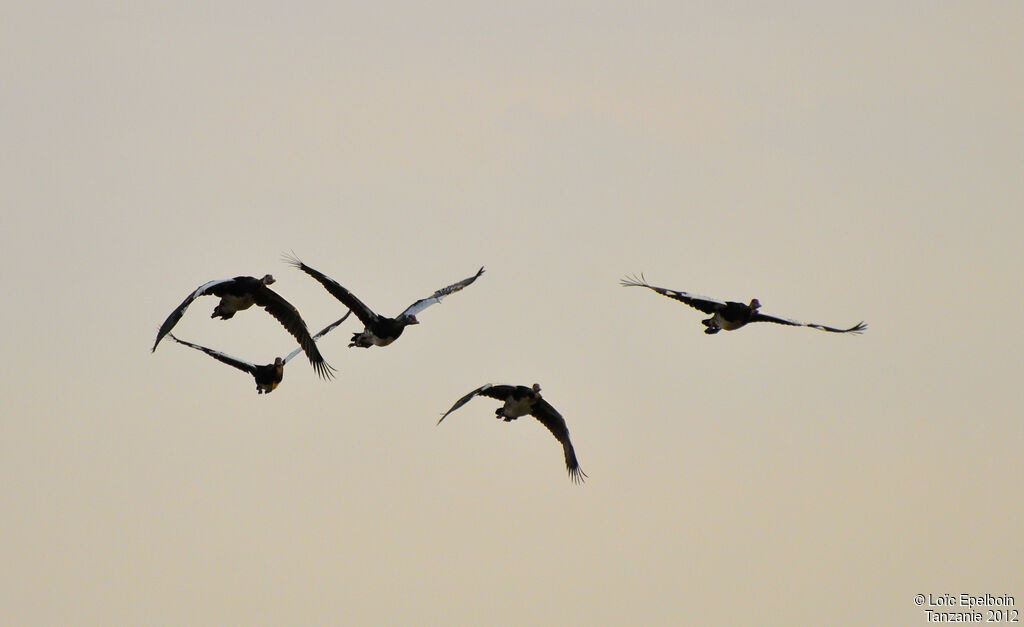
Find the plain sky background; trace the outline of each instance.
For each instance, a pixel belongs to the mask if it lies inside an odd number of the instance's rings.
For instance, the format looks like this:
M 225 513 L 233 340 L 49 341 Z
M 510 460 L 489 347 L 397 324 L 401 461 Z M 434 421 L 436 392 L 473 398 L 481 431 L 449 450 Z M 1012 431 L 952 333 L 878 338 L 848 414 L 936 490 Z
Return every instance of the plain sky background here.
M 1024 612 L 1024 506 L 1021 495 L 1024 220 L 1024 3 L 980 0 L 971 2 L 502 3 L 6 2 L 0 24 L 0 271 L 5 285 L 0 453 L 0 624 L 924 625 L 914 594 L 1011 594 Z M 344 313 L 338 301 L 278 257 L 290 249 L 387 315 L 485 265 L 480 281 L 430 309 L 390 348 L 348 349 L 354 318 L 320 343 L 338 379 L 322 382 L 300 356 L 273 395 L 258 396 L 251 378 L 170 341 L 149 353 L 158 325 L 187 293 L 208 279 L 274 273 L 277 289 L 317 329 Z M 558 445 L 537 421 L 496 422 L 494 400 L 478 398 L 437 427 L 435 421 L 459 396 L 485 382 L 537 383 L 566 418 L 588 483 L 569 482 Z M 654 284 L 736 301 L 759 297 L 766 312 L 837 326 L 870 323 L 862 337 L 764 324 L 706 337 L 699 312 L 646 290 L 619 287 L 620 277 L 641 271 Z M 227 322 L 209 319 L 215 299 L 196 301 L 176 329 L 178 336 L 263 364 L 293 348 L 290 336 L 264 312 L 248 311 Z

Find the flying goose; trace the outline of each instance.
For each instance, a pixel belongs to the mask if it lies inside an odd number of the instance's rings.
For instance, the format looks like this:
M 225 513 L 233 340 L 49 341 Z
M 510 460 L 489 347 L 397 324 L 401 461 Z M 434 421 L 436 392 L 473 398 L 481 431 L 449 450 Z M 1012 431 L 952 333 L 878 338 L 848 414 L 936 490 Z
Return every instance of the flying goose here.
M 226 364 L 253 375 L 255 380 L 258 394 L 268 394 L 276 389 L 283 379 L 284 366 L 302 351 L 301 346 L 295 349 L 284 358 L 277 357 L 272 364 L 259 365 L 239 359 L 216 350 L 179 339 L 174 334 L 169 332 L 167 336 L 178 343 L 197 349 Z M 313 341 L 317 340 L 343 322 L 351 314 L 350 310 L 340 319 L 332 323 L 313 336 Z
M 722 301 L 650 285 L 641 273 L 639 279 L 635 276 L 622 279 L 621 286 L 639 286 L 648 288 L 658 293 L 686 304 L 712 316 L 702 321 L 706 334 L 714 334 L 722 330 L 736 330 L 752 322 L 768 322 L 794 326 L 804 326 L 835 333 L 861 333 L 868 327 L 863 321 L 847 329 L 840 329 L 813 323 L 806 323 L 792 319 L 778 317 L 758 312 L 761 303 L 755 298 L 748 304 L 730 301 Z
M 334 296 L 350 309 L 365 326 L 364 332 L 353 334 L 349 347 L 387 346 L 397 339 L 408 325 L 419 324 L 416 314 L 429 306 L 439 302 L 446 296 L 460 290 L 474 282 L 484 271 L 483 267 L 474 275 L 436 291 L 430 296 L 416 301 L 395 318 L 390 318 L 375 313 L 352 293 L 332 279 L 305 264 L 293 255 L 284 254 L 283 260 L 308 274 L 319 282 Z
M 250 308 L 254 304 L 263 308 L 281 323 L 290 334 L 296 339 L 320 378 L 331 379 L 333 368 L 325 362 L 297 309 L 268 286 L 276 281 L 271 274 L 267 274 L 260 279 L 249 276 L 240 276 L 230 279 L 214 280 L 201 285 L 184 300 L 167 318 L 160 328 L 152 349 L 154 352 L 162 338 L 172 330 L 192 302 L 200 296 L 213 295 L 220 297 L 220 303 L 214 308 L 211 318 L 230 319 L 238 311 Z
M 533 416 L 549 429 L 556 439 L 562 444 L 567 470 L 573 483 L 582 483 L 587 476 L 579 466 L 565 420 L 557 410 L 541 397 L 539 384 L 534 383 L 532 387 L 505 385 L 497 385 L 488 383 L 463 396 L 438 420 L 438 425 L 450 414 L 464 405 L 477 395 L 484 395 L 505 403 L 495 411 L 496 417 L 508 422 L 528 414 Z

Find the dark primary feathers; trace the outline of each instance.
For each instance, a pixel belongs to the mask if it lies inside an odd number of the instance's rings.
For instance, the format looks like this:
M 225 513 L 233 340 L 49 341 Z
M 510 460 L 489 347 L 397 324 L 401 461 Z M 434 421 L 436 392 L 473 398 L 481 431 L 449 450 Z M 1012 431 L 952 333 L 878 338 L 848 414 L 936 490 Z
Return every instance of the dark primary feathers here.
M 173 333 L 169 332 L 168 337 L 180 344 L 188 346 L 203 352 L 217 360 L 254 376 L 259 394 L 273 392 L 283 379 L 283 366 L 300 353 L 303 352 L 301 346 L 294 350 L 284 358 L 276 358 L 274 364 L 260 365 L 237 358 L 222 352 L 177 338 Z M 313 340 L 316 341 L 336 327 L 352 313 L 348 311 L 342 318 L 332 323 L 313 336 Z
M 222 298 L 211 316 L 229 319 L 237 312 L 255 305 L 263 308 L 283 325 L 287 331 L 296 339 L 318 375 L 323 378 L 331 378 L 333 368 L 325 362 L 297 309 L 282 297 L 268 287 L 275 279 L 268 274 L 260 279 L 249 276 L 240 276 L 229 279 L 211 281 L 200 286 L 185 299 L 167 318 L 160 328 L 152 349 L 154 352 L 162 338 L 170 332 L 181 318 L 191 303 L 200 296 L 213 295 Z
M 540 386 L 535 383 L 532 387 L 505 385 L 497 385 L 488 383 L 468 393 L 455 402 L 451 408 L 442 415 L 437 424 L 441 423 L 447 416 L 467 403 L 478 395 L 488 396 L 505 403 L 495 411 L 496 416 L 507 422 L 528 414 L 539 420 L 554 436 L 562 444 L 567 470 L 573 482 L 583 482 L 587 476 L 580 467 L 571 442 L 568 428 L 562 415 L 540 395 Z
M 727 304 L 725 302 L 705 297 L 654 286 L 647 283 L 642 274 L 639 279 L 634 276 L 625 278 L 620 281 L 622 286 L 639 286 L 648 288 L 658 293 L 686 304 L 705 313 L 711 314 Z
M 167 334 L 170 339 L 180 344 L 191 347 L 203 352 L 221 362 L 236 368 L 244 372 L 255 375 L 259 366 L 254 363 L 245 361 L 222 352 L 200 345 L 183 340 L 174 335 L 172 331 Z
M 315 342 L 338 326 L 348 318 L 352 314 L 351 310 L 347 312 L 340 318 L 325 327 L 312 337 Z M 286 363 L 303 351 L 303 348 L 300 346 L 295 349 L 284 358 L 284 362 Z
M 768 322 L 793 326 L 804 326 L 834 333 L 861 333 L 868 327 L 863 321 L 847 329 L 842 329 L 814 323 L 805 323 L 797 320 L 764 314 L 759 311 L 760 303 L 757 299 L 752 299 L 749 304 L 732 301 L 723 301 L 680 291 L 650 285 L 641 273 L 639 278 L 634 276 L 621 279 L 621 286 L 638 286 L 650 289 L 660 294 L 684 303 L 707 314 L 712 314 L 712 318 L 702 321 L 706 328 L 705 333 L 712 334 L 722 330 L 734 330 L 752 322 Z
M 173 333 L 168 333 L 168 337 L 176 342 L 203 352 L 221 362 L 248 373 L 254 377 L 258 394 L 268 394 L 276 389 L 283 379 L 285 361 L 278 356 L 272 364 L 260 365 L 245 361 L 215 350 L 177 338 Z
M 415 315 L 429 306 L 439 302 L 446 296 L 460 290 L 473 283 L 485 270 L 482 266 L 475 275 L 435 291 L 432 295 L 416 301 L 397 316 L 393 318 L 377 314 L 352 293 L 336 281 L 317 270 L 305 264 L 293 254 L 284 254 L 281 259 L 315 278 L 331 294 L 354 313 L 365 326 L 365 331 L 353 335 L 351 346 L 368 347 L 372 345 L 386 346 L 399 337 L 407 325 L 419 323 Z
M 320 282 L 327 291 L 340 301 L 357 316 L 357 318 L 365 324 L 371 324 L 379 317 L 374 312 L 353 294 L 334 280 L 315 269 L 306 265 L 295 256 L 286 254 L 281 257 L 286 262 L 301 270 Z

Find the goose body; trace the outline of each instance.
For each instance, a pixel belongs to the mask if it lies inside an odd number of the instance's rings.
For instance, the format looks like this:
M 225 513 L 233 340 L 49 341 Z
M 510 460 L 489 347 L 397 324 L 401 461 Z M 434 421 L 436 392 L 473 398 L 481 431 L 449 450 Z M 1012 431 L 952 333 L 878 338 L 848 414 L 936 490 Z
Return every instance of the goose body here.
M 200 286 L 185 298 L 179 306 L 175 308 L 160 327 L 152 349 L 153 352 L 164 336 L 168 334 L 182 317 L 189 306 L 196 299 L 205 295 L 212 295 L 220 297 L 220 301 L 211 314 L 211 318 L 230 319 L 238 312 L 256 305 L 262 308 L 281 323 L 284 327 L 297 341 L 319 376 L 326 379 L 331 377 L 332 368 L 324 360 L 297 309 L 286 300 L 267 286 L 275 282 L 272 275 L 268 274 L 259 279 L 249 276 L 238 276 L 230 279 L 214 280 Z
M 400 337 L 407 326 L 420 323 L 416 315 L 424 309 L 440 301 L 446 296 L 458 291 L 471 284 L 485 271 L 483 267 L 474 275 L 436 291 L 431 295 L 416 301 L 397 316 L 393 318 L 377 314 L 352 293 L 337 282 L 319 271 L 305 264 L 293 255 L 284 255 L 284 261 L 303 271 L 318 281 L 331 294 L 351 310 L 364 325 L 364 331 L 352 335 L 349 347 L 355 347 L 388 346 Z
M 649 285 L 642 275 L 638 277 L 627 277 L 621 281 L 621 286 L 636 286 L 645 287 L 665 296 L 684 303 L 711 316 L 701 321 L 707 334 L 715 334 L 722 330 L 730 331 L 738 329 L 752 322 L 768 322 L 792 326 L 803 326 L 834 333 L 852 333 L 859 334 L 868 327 L 863 321 L 849 328 L 842 329 L 814 323 L 805 323 L 794 319 L 779 317 L 759 312 L 761 305 L 757 298 L 753 299 L 748 304 L 732 301 L 724 301 L 696 295 L 686 292 Z
M 258 394 L 268 394 L 276 389 L 283 380 L 284 366 L 292 359 L 303 351 L 301 346 L 295 349 L 284 358 L 278 357 L 270 364 L 260 365 L 237 358 L 222 352 L 177 338 L 173 333 L 168 332 L 168 337 L 178 343 L 203 352 L 217 360 L 249 374 L 254 377 Z M 318 340 L 345 320 L 352 312 L 347 312 L 342 318 L 332 323 L 313 336 L 314 341 Z
M 535 383 L 532 387 L 517 385 L 497 385 L 488 383 L 470 392 L 455 402 L 452 407 L 440 417 L 438 425 L 450 414 L 464 405 L 478 395 L 488 396 L 502 402 L 501 406 L 495 410 L 496 417 L 509 422 L 525 415 L 532 415 L 550 431 L 562 446 L 567 470 L 572 481 L 578 483 L 583 481 L 587 476 L 580 467 L 571 442 L 568 428 L 562 415 L 540 395 L 540 385 Z

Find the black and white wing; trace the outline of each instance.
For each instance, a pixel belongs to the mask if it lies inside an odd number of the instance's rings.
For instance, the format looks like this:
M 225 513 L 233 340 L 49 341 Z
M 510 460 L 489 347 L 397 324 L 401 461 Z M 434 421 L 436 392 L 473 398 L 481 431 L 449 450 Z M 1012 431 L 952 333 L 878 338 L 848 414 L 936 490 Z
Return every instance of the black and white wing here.
M 296 308 L 286 300 L 268 287 L 264 286 L 253 294 L 255 304 L 262 307 L 282 324 L 285 328 L 299 343 L 317 374 L 322 378 L 329 379 L 333 377 L 333 368 L 325 362 L 308 330 L 307 326 Z
M 330 293 L 354 313 L 361 322 L 368 327 L 378 319 L 378 315 L 353 294 L 334 280 L 315 269 L 305 264 L 293 254 L 285 254 L 281 256 L 284 261 L 306 273 L 315 279 Z
M 514 390 L 513 386 L 503 385 L 496 385 L 488 383 L 470 392 L 456 401 L 451 408 L 442 415 L 437 424 L 439 424 L 450 414 L 463 406 L 476 396 L 483 393 L 488 396 L 502 400 Z
M 620 282 L 622 286 L 639 286 L 648 288 L 660 294 L 684 303 L 707 314 L 711 314 L 725 307 L 727 303 L 719 300 L 693 294 L 686 292 L 668 289 L 654 286 L 647 283 L 642 273 L 639 278 L 635 276 L 623 278 Z
M 327 326 L 312 337 L 313 341 L 316 341 L 339 325 L 351 315 L 352 311 L 350 309 L 343 317 Z M 303 351 L 301 346 L 294 350 L 283 359 L 284 363 L 286 364 L 297 355 Z
M 867 324 L 862 321 L 852 327 L 845 329 L 841 329 L 813 323 L 805 323 L 797 320 L 770 315 L 756 312 L 749 322 L 768 322 L 793 326 L 803 326 L 835 333 L 851 333 L 860 334 L 867 328 Z
M 179 339 L 171 333 L 167 333 L 169 337 L 176 342 L 196 349 L 205 353 L 217 360 L 243 371 L 255 375 L 256 373 L 257 365 L 209 348 Z
M 159 330 L 151 352 L 154 351 L 164 336 L 168 334 L 182 317 L 184 313 L 189 306 L 196 298 L 209 293 L 216 287 L 227 283 L 231 283 L 235 279 L 223 279 L 210 281 L 200 286 L 192 293 L 174 310 L 170 314 L 161 326 Z
M 587 476 L 580 467 L 573 448 L 566 422 L 559 412 L 542 397 L 534 406 L 531 414 L 541 422 L 554 436 L 562 444 L 567 470 L 573 483 L 582 483 Z
M 401 315 L 410 316 L 415 315 L 429 306 L 439 302 L 446 296 L 461 290 L 475 281 L 485 270 L 482 266 L 476 274 L 453 284 L 435 291 L 431 296 L 418 300 L 403 311 Z

